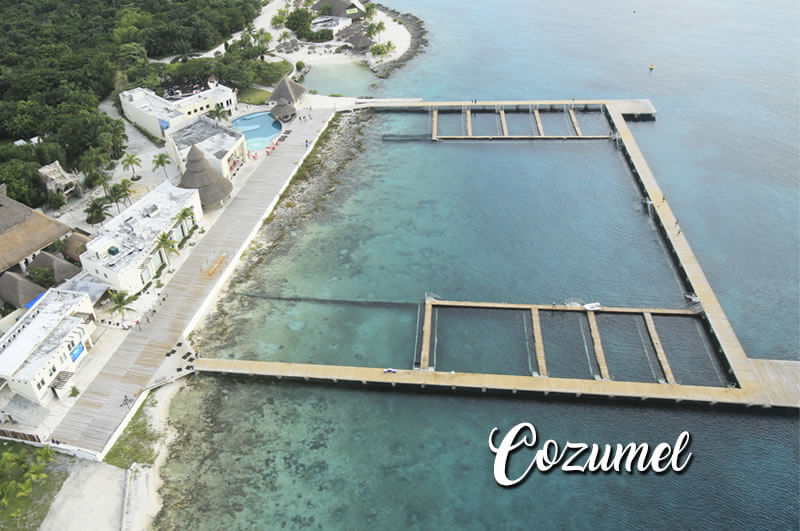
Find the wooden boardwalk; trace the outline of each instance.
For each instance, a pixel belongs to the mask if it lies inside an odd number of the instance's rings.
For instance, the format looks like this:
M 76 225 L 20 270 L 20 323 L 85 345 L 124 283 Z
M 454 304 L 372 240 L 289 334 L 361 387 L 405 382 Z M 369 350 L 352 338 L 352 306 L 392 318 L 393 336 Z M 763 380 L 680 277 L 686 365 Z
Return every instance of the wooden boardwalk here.
M 196 371 L 203 372 L 268 376 L 313 381 L 360 383 L 364 385 L 412 386 L 516 393 L 523 392 L 566 395 L 579 397 L 584 395 L 613 398 L 736 405 L 770 407 L 800 407 L 800 381 L 797 362 L 753 360 L 755 369 L 761 373 L 764 381 L 771 380 L 770 387 L 749 386 L 745 388 L 682 385 L 676 383 L 653 323 L 652 315 L 698 316 L 695 311 L 686 309 L 634 308 L 604 307 L 592 311 L 580 306 L 535 305 L 440 300 L 426 297 L 420 369 L 385 369 L 369 367 L 201 358 L 194 363 Z M 439 307 L 526 310 L 531 312 L 532 328 L 538 371 L 531 376 L 475 373 L 438 372 L 430 365 L 433 312 Z M 651 342 L 656 351 L 666 377 L 666 383 L 615 381 L 606 363 L 600 332 L 596 320 L 596 313 L 640 314 L 646 320 Z M 587 316 L 596 359 L 600 371 L 599 380 L 547 377 L 546 360 L 539 311 L 580 312 Z
M 131 332 L 51 435 L 52 439 L 101 455 L 112 435 L 130 412 L 122 403 L 125 397 L 135 397 L 147 386 L 165 358 L 165 353 L 175 346 L 211 294 L 224 279 L 220 272 L 238 260 L 239 254 L 266 215 L 307 151 L 304 140 L 315 138 L 333 113 L 333 109 L 320 109 L 314 112 L 314 121 L 292 123 L 293 132 L 271 156 L 249 164 L 257 164 L 244 186 L 229 203 L 216 222 L 192 250 L 189 256 L 164 289 L 168 299 L 158 306 L 150 324 Z
M 235 374 L 338 383 L 352 383 L 365 385 L 410 386 L 510 393 L 526 392 L 547 395 L 552 394 L 575 397 L 585 396 L 618 399 L 651 400 L 769 407 L 774 406 L 797 407 L 797 402 L 783 403 L 780 393 L 773 396 L 767 391 L 754 392 L 741 389 L 667 384 L 523 376 L 398 369 L 391 373 L 379 368 L 258 361 L 211 359 L 203 358 L 195 361 L 195 370 L 201 373 Z

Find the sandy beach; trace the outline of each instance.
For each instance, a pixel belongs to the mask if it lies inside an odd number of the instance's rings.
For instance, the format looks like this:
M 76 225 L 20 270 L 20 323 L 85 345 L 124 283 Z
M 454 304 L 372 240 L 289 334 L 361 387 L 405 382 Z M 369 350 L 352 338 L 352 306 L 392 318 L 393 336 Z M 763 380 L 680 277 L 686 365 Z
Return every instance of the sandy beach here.
M 424 31 L 420 20 L 408 14 L 402 14 L 378 3 L 378 8 L 373 23 L 383 23 L 386 29 L 372 39 L 379 43 L 386 43 L 390 41 L 394 46 L 390 52 L 382 56 L 375 56 L 370 53 L 355 53 L 351 51 L 340 53 L 332 52 L 339 47 L 348 44 L 343 41 L 335 40 L 324 43 L 300 43 L 300 48 L 290 53 L 274 53 L 275 57 L 289 61 L 294 66 L 299 60 L 308 65 L 323 64 L 338 64 L 363 61 L 380 77 L 386 77 L 395 68 L 403 64 L 417 53 L 419 47 L 428 43 L 422 37 Z M 292 2 L 288 0 L 271 2 L 262 8 L 261 14 L 252 22 L 255 31 L 264 30 L 272 35 L 271 47 L 276 47 L 280 36 L 287 28 L 273 28 L 270 22 L 280 9 L 293 9 Z M 198 54 L 197 57 L 214 57 L 217 53 L 224 54 L 224 43 L 212 49 Z M 243 32 L 232 34 L 231 41 L 239 39 Z M 168 63 L 175 57 L 171 56 L 156 61 Z M 328 44 L 333 48 L 325 48 Z

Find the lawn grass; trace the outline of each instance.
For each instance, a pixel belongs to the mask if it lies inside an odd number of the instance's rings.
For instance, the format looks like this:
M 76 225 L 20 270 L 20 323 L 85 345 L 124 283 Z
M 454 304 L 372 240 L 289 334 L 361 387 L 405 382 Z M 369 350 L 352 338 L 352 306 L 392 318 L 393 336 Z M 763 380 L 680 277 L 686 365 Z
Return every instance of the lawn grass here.
M 251 87 L 239 91 L 238 100 L 245 103 L 260 105 L 264 104 L 271 96 L 271 92 Z
M 159 433 L 152 429 L 149 425 L 146 413 L 144 409 L 144 405 L 153 405 L 154 398 L 152 397 L 144 402 L 115 444 L 105 457 L 104 461 L 115 466 L 127 469 L 132 463 L 154 464 L 156 456 L 154 444 L 159 438 Z
M 47 514 L 52 503 L 68 476 L 69 462 L 74 461 L 72 457 L 60 455 L 55 455 L 55 460 L 47 464 L 44 470 L 46 477 L 41 478 L 34 482 L 30 495 L 17 497 L 16 491 L 6 495 L 4 499 L 0 501 L 0 528 L 11 530 L 33 530 L 38 529 Z M 0 454 L 11 453 L 22 457 L 27 462 L 33 462 L 38 448 L 21 443 L 5 441 L 0 445 Z M 23 478 L 24 469 L 20 467 L 11 467 L 2 474 L 0 481 L 4 482 L 13 480 L 19 483 Z

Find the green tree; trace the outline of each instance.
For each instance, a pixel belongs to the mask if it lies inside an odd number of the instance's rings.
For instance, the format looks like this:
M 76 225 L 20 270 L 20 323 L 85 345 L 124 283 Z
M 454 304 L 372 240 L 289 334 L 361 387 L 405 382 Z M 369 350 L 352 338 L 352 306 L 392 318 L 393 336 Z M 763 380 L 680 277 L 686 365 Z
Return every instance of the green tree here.
M 191 221 L 192 226 L 195 222 L 193 207 L 185 207 L 174 217 L 175 221 L 181 223 L 185 221 Z
M 178 250 L 176 248 L 177 243 L 168 232 L 161 233 L 156 241 L 156 245 L 155 250 L 157 251 L 164 250 L 164 256 L 166 259 L 166 263 L 169 264 L 168 254 L 171 253 L 178 254 Z
M 102 222 L 106 217 L 110 215 L 110 207 L 107 202 L 107 198 L 96 198 L 91 200 L 91 201 L 84 210 L 87 215 L 86 221 L 91 225 L 93 225 Z
M 364 18 L 369 21 L 373 19 L 377 12 L 377 7 L 374 3 L 369 3 L 365 5 L 365 13 Z
M 136 300 L 134 296 L 129 296 L 126 290 L 122 290 L 118 291 L 110 291 L 111 308 L 107 310 L 111 315 L 118 313 L 124 320 L 125 312 L 128 311 L 136 311 L 130 305 Z
M 206 112 L 206 116 L 214 120 L 221 121 L 227 116 L 227 112 L 218 104 L 214 109 L 210 109 L 210 110 Z
M 284 41 L 289 40 L 291 37 L 291 35 L 289 31 L 284 30 L 280 35 L 278 40 L 281 42 Z
M 122 199 L 121 200 L 129 205 L 131 204 L 131 199 L 133 195 L 133 183 L 129 179 L 123 178 L 118 185 L 122 191 L 121 194 Z
M 159 167 L 163 168 L 165 174 L 165 178 L 169 178 L 166 170 L 166 166 L 171 164 L 171 161 L 168 155 L 164 153 L 159 153 L 153 156 L 153 171 L 156 171 Z
M 141 166 L 141 160 L 136 154 L 130 153 L 125 153 L 124 157 L 123 157 L 121 162 L 124 169 L 128 170 L 128 169 L 132 170 L 133 175 L 133 179 L 136 180 L 135 168 Z
M 65 195 L 61 192 L 56 192 L 48 195 L 48 203 L 51 209 L 56 210 L 60 209 L 66 202 Z
M 371 23 L 368 25 L 365 33 L 367 37 L 371 37 L 377 35 L 378 35 L 386 29 L 385 25 L 383 21 L 380 21 L 376 23 Z
M 27 273 L 31 281 L 43 288 L 47 289 L 55 285 L 54 270 L 50 267 L 40 267 L 32 266 L 27 269 Z
M 332 7 L 330 3 L 328 2 L 324 2 L 326 3 L 323 3 L 318 11 L 320 16 L 330 16 L 332 13 Z M 370 5 L 369 3 L 367 7 Z
M 110 187 L 106 196 L 110 202 L 115 203 L 119 214 L 121 212 L 120 207 L 120 202 L 124 202 L 127 196 L 125 188 L 121 184 L 117 183 Z
M 43 204 L 46 199 L 46 192 L 41 176 L 38 172 L 39 165 L 35 162 L 27 162 L 18 159 L 14 159 L 7 162 L 0 164 L 0 184 L 7 184 L 7 196 L 31 207 L 37 207 Z

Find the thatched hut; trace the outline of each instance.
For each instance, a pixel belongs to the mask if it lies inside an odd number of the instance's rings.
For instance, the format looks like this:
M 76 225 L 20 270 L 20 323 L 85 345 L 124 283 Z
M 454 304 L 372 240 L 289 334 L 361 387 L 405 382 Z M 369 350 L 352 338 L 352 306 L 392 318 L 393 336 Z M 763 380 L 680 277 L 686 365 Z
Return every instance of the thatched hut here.
M 291 120 L 296 114 L 296 110 L 294 106 L 289 103 L 285 98 L 281 98 L 271 110 L 270 112 L 274 118 L 282 122 L 287 122 Z
M 191 146 L 186 162 L 186 168 L 181 177 L 180 187 L 186 189 L 197 189 L 199 193 L 202 207 L 217 205 L 230 196 L 233 187 L 231 182 L 220 175 L 212 168 L 202 151 L 196 146 Z
M 43 250 L 31 261 L 30 266 L 34 267 L 51 268 L 54 274 L 54 281 L 58 284 L 68 279 L 73 277 L 79 273 L 82 269 L 63 259 L 53 255 Z
M 283 100 L 290 105 L 297 106 L 301 100 L 306 90 L 302 85 L 292 80 L 286 75 L 277 85 L 272 93 L 269 101 L 275 102 L 277 106 Z
M 8 303 L 18 308 L 24 307 L 35 299 L 46 290 L 30 281 L 21 274 L 9 271 L 7 271 L 0 276 L 0 302 Z

